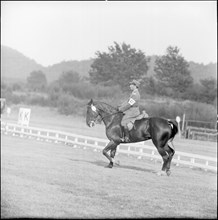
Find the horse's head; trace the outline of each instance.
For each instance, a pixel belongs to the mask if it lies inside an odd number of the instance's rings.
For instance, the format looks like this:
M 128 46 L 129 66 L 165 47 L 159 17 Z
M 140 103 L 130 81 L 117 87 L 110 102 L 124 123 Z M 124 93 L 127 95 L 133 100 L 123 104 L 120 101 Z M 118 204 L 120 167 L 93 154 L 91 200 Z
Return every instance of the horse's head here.
M 87 105 L 87 107 L 86 122 L 89 127 L 92 127 L 96 124 L 94 123 L 99 123 L 103 120 L 105 125 L 112 122 L 110 121 L 119 113 L 116 108 L 105 103 L 100 101 L 97 101 L 93 102 L 92 98 Z
M 99 111 L 95 105 L 92 99 L 91 99 L 89 103 L 87 105 L 87 111 L 86 118 L 86 122 L 89 127 L 93 127 L 95 124 L 96 120 L 97 120 L 99 115 Z

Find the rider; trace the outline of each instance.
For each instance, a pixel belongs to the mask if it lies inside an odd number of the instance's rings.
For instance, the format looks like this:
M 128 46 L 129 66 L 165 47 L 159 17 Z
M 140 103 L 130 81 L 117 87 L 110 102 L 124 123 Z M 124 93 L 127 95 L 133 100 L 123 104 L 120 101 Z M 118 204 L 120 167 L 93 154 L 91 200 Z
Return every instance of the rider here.
M 118 107 L 118 110 L 125 113 L 125 114 L 121 122 L 121 125 L 124 126 L 124 139 L 123 141 L 127 142 L 131 141 L 129 139 L 129 130 L 131 130 L 133 126 L 134 120 L 134 118 L 140 115 L 139 106 L 140 94 L 138 90 L 138 88 L 140 84 L 140 82 L 136 80 L 134 80 L 130 82 L 130 88 L 132 91 L 128 100 L 123 103 L 122 103 L 120 107 Z

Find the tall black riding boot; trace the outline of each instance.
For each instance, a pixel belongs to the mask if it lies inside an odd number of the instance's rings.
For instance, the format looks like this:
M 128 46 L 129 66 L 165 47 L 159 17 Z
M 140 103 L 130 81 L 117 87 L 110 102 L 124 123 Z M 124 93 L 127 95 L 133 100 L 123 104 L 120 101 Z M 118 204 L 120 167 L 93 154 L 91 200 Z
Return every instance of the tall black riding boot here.
M 126 142 L 130 142 L 129 136 L 129 132 L 128 127 L 125 126 L 124 129 L 124 141 Z

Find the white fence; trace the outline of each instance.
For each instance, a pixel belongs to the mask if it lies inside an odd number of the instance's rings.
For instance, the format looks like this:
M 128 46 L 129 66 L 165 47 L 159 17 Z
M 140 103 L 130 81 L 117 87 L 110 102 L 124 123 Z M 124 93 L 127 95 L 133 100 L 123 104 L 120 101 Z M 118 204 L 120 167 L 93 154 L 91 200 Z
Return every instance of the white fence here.
M 54 140 L 54 143 L 59 143 L 70 144 L 75 147 L 80 146 L 84 148 L 90 147 L 94 149 L 94 151 L 101 150 L 104 148 L 109 141 L 105 139 L 94 138 L 70 133 L 53 130 L 39 128 L 33 127 L 27 127 L 16 124 L 1 122 L 1 132 L 7 134 L 18 135 L 21 137 L 36 138 L 36 140 L 42 140 L 50 142 Z M 193 154 L 176 151 L 172 163 L 175 163 L 177 167 L 181 164 L 186 165 L 190 167 L 196 167 L 217 172 L 217 158 L 209 157 Z M 162 161 L 161 157 L 154 146 L 148 146 L 143 144 L 144 142 L 139 143 L 131 144 L 122 144 L 118 146 L 117 150 L 117 154 L 122 153 L 124 154 L 137 156 L 139 160 L 140 159 L 145 157 L 154 160 L 158 160 Z

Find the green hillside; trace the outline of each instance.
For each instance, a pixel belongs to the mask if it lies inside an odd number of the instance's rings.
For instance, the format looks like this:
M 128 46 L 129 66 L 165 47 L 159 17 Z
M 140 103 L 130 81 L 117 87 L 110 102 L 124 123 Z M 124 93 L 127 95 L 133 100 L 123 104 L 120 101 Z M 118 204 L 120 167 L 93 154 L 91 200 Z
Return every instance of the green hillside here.
M 4 78 L 9 78 L 13 80 L 15 79 L 20 80 L 22 80 L 20 79 L 26 80 L 26 78 L 32 70 L 40 70 L 45 71 L 45 68 L 41 65 L 37 63 L 33 60 L 25 56 L 21 53 L 9 47 L 3 46 L 1 46 L 1 77 Z
M 93 60 L 71 61 L 65 61 L 46 67 L 43 66 L 19 52 L 11 48 L 5 46 L 1 46 L 1 79 L 9 79 L 14 81 L 19 80 L 25 81 L 28 76 L 29 76 L 30 72 L 39 70 L 43 71 L 46 75 L 48 82 L 54 81 L 54 80 L 58 79 L 60 75 L 64 72 L 71 70 L 75 71 L 79 73 L 81 77 L 88 77 L 89 75 L 88 73 Z M 211 63 L 207 65 L 200 64 L 193 62 L 189 62 L 191 74 L 195 82 L 199 82 L 200 79 L 208 78 L 212 77 L 217 79 L 217 63 Z M 148 75 L 151 76 L 155 73 L 153 69 L 154 68 L 156 56 L 152 56 L 149 64 L 149 68 Z
M 48 81 L 53 81 L 57 79 L 58 79 L 61 74 L 62 73 L 67 71 L 74 70 L 74 71 L 79 73 L 81 77 L 86 77 L 89 75 L 88 73 L 91 65 L 93 61 L 94 60 L 85 60 L 81 61 L 64 61 L 60 63 L 52 65 L 52 66 L 47 67 L 45 71 Z

